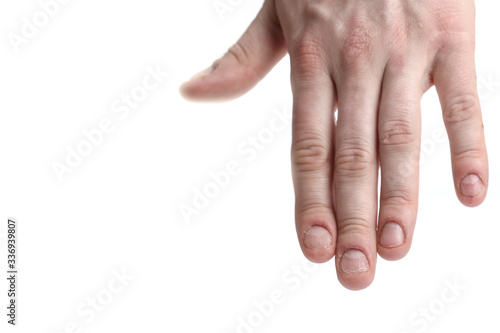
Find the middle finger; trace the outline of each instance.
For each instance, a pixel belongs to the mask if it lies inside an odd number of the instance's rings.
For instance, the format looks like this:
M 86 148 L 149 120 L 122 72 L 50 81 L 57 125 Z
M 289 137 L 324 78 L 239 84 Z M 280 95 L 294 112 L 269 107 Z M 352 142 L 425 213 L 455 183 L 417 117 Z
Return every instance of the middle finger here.
M 382 67 L 372 64 L 375 60 L 370 58 L 369 45 L 362 45 L 356 44 L 353 51 L 350 44 L 344 51 L 341 80 L 337 79 L 338 97 L 338 115 L 334 172 L 335 204 L 337 219 L 337 235 L 336 264 L 339 281 L 347 288 L 355 290 L 367 287 L 373 281 L 377 256 L 376 237 L 378 161 L 377 156 L 377 110 L 379 101 L 381 76 L 383 72 Z M 366 42 L 368 38 L 363 38 L 355 41 Z

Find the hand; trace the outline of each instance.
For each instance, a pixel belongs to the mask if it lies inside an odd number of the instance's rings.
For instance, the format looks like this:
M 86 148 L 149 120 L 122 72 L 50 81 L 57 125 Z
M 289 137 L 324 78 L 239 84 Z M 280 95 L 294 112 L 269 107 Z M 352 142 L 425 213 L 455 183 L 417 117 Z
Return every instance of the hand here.
M 339 281 L 350 290 L 366 288 L 374 278 L 377 254 L 390 261 L 404 257 L 409 250 L 417 217 L 420 143 L 420 100 L 425 91 L 435 84 L 439 95 L 450 143 L 455 189 L 459 199 L 466 206 L 478 206 L 485 198 L 488 181 L 488 163 L 476 83 L 474 56 L 475 42 L 475 9 L 473 0 L 267 0 L 257 17 L 239 41 L 207 70 L 183 85 L 181 91 L 185 97 L 197 100 L 217 100 L 237 97 L 252 88 L 288 51 L 290 55 L 293 98 L 293 135 L 292 154 L 293 178 L 296 197 L 296 223 L 299 242 L 306 257 L 314 262 L 326 262 L 335 255 Z M 379 163 L 381 168 L 380 210 L 377 223 L 377 187 Z M 338 121 L 334 121 L 334 112 L 338 108 Z

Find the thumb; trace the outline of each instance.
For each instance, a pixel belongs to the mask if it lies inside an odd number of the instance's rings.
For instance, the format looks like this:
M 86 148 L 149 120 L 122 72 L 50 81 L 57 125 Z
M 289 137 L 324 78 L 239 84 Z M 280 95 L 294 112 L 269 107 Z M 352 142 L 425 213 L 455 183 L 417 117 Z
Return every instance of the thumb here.
M 275 10 L 273 1 L 266 1 L 255 19 L 237 43 L 231 47 L 223 57 L 215 61 L 211 67 L 197 74 L 193 78 L 181 85 L 180 92 L 187 99 L 197 101 L 216 101 L 232 99 L 240 96 L 252 88 L 267 74 L 286 53 L 285 43 Z

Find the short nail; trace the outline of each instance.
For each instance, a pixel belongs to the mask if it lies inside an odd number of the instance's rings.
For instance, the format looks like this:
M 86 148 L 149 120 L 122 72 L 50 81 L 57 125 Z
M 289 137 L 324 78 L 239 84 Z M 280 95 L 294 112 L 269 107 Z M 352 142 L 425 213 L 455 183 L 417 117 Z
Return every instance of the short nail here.
M 351 249 L 344 253 L 340 260 L 340 269 L 344 272 L 352 274 L 353 273 L 358 273 L 366 271 L 369 269 L 368 261 L 364 253 L 362 251 Z
M 387 222 L 383 228 L 380 238 L 380 244 L 384 247 L 388 248 L 392 248 L 397 247 L 403 245 L 405 237 L 404 233 L 400 225 L 394 222 Z
M 321 249 L 328 248 L 332 243 L 332 237 L 328 230 L 322 227 L 318 226 L 312 226 L 305 234 L 304 239 L 304 243 L 308 248 L 315 249 Z
M 473 174 L 468 174 L 461 180 L 460 185 L 460 190 L 462 194 L 463 195 L 469 197 L 473 197 L 477 195 L 482 192 L 484 186 L 481 180 L 477 175 Z
M 216 68 L 213 65 L 199 72 L 192 77 L 189 81 L 190 81 L 202 78 L 210 74 Z

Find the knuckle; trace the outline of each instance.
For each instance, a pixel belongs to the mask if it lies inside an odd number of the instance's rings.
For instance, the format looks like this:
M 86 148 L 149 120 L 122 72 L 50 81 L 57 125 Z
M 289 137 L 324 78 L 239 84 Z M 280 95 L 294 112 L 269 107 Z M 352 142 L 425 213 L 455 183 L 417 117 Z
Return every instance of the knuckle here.
M 305 75 L 324 69 L 325 65 L 325 60 L 324 51 L 318 39 L 318 37 L 311 33 L 303 33 L 295 43 L 295 46 L 290 54 L 292 58 L 292 64 L 298 73 Z
M 249 59 L 249 55 L 247 50 L 245 46 L 239 41 L 234 44 L 234 45 L 230 47 L 227 53 L 231 55 L 236 59 L 238 63 L 244 64 L 248 63 Z
M 299 172 L 306 171 L 314 171 L 326 168 L 330 165 L 331 159 L 331 150 L 327 140 L 317 133 L 305 133 L 295 138 L 292 147 L 292 162 L 294 166 Z
M 240 65 L 243 65 L 244 71 L 246 76 L 253 79 L 261 79 L 262 75 L 258 67 L 258 63 L 252 60 L 252 56 L 250 53 L 251 48 L 248 47 L 240 41 L 237 41 L 226 53 L 233 56 Z
M 367 218 L 359 217 L 348 217 L 350 218 L 339 219 L 337 223 L 337 230 L 338 234 L 347 235 L 345 234 L 363 235 L 367 235 L 372 233 L 374 229 L 373 224 L 369 222 Z
M 462 147 L 453 152 L 453 159 L 456 161 L 460 161 L 469 162 L 471 158 L 472 159 L 479 159 L 483 158 L 485 154 L 483 149 L 481 146 L 470 144 L 470 145 Z
M 413 206 L 414 200 L 408 191 L 404 189 L 396 189 L 394 190 L 384 191 L 381 196 L 380 203 L 383 206 L 388 205 L 398 207 L 404 207 Z
M 344 67 L 349 71 L 358 71 L 363 69 L 368 64 L 372 52 L 374 36 L 367 25 L 362 21 L 358 22 L 347 31 L 344 36 L 341 48 L 341 61 Z
M 452 125 L 468 121 L 475 117 L 479 108 L 479 102 L 476 96 L 469 94 L 459 95 L 450 99 L 445 107 L 444 106 L 443 115 L 444 120 L 447 124 Z
M 416 133 L 414 129 L 414 125 L 412 121 L 408 120 L 396 120 L 392 121 L 388 121 L 381 124 L 379 131 L 379 145 L 381 146 L 404 145 L 408 145 L 416 142 Z
M 332 205 L 327 203 L 315 201 L 311 201 L 303 200 L 299 202 L 297 202 L 296 210 L 297 214 L 303 218 L 304 216 L 321 213 L 330 214 L 332 213 Z
M 446 10 L 443 10 L 445 8 L 439 8 L 442 9 L 442 10 L 438 10 L 434 13 L 436 21 L 436 24 L 443 27 L 447 27 L 451 26 L 452 27 L 456 25 L 459 26 L 460 20 L 460 12 L 458 7 L 456 6 L 447 6 Z
M 464 15 L 466 15 L 464 9 L 459 5 L 450 2 L 443 5 L 434 12 L 433 20 L 431 26 L 433 27 L 430 33 L 431 39 L 435 40 L 440 47 L 455 49 L 459 49 L 463 47 L 468 47 L 473 46 L 475 38 L 473 30 L 467 29 L 467 25 L 464 25 Z
M 457 33 L 455 32 L 465 31 L 463 22 L 464 18 L 464 12 L 463 8 L 459 5 L 452 5 L 453 1 L 452 3 L 439 6 L 440 8 L 434 12 L 434 21 L 438 31 L 442 32 Z
M 408 43 L 409 39 L 409 32 L 410 28 L 409 28 L 403 24 L 398 23 L 390 25 L 390 34 L 387 39 L 389 43 L 391 50 L 402 53 L 406 50 Z
M 357 142 L 351 142 L 342 146 L 336 151 L 334 171 L 336 175 L 340 177 L 349 176 L 359 176 L 366 175 L 375 161 L 375 158 L 371 152 L 366 148 L 368 144 Z

